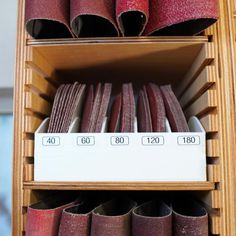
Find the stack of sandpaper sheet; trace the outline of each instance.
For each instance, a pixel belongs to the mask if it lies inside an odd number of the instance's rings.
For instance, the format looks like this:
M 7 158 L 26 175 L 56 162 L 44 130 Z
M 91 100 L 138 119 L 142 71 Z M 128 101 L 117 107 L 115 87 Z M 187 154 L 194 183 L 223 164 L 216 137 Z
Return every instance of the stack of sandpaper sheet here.
M 139 132 L 166 132 L 166 119 L 168 119 L 172 132 L 189 132 L 188 125 L 182 109 L 170 85 L 160 86 L 153 83 L 149 83 L 134 91 L 132 83 L 123 83 L 117 93 L 112 95 L 112 83 L 107 83 L 103 84 L 99 83 L 96 85 L 88 85 L 86 90 L 86 85 L 77 83 L 71 84 L 62 84 L 58 89 L 54 101 L 48 129 L 48 133 L 67 133 L 75 118 L 79 118 L 80 126 L 77 132 L 89 133 L 112 132 L 135 132 L 136 130 Z M 137 116 L 137 122 L 134 120 Z

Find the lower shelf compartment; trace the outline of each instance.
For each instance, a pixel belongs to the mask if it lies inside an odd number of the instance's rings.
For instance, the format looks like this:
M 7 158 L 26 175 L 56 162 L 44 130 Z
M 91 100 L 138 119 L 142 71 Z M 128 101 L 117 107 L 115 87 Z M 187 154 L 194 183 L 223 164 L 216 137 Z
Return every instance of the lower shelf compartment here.
M 37 182 L 31 181 L 29 182 L 24 182 L 24 189 L 47 190 L 133 190 L 137 191 L 140 190 L 145 191 L 156 190 L 169 191 L 173 191 L 182 190 L 180 191 L 197 190 L 201 191 L 210 190 L 214 190 L 215 184 L 211 182 L 154 182 L 129 182 L 131 183 L 125 182 L 69 182 Z

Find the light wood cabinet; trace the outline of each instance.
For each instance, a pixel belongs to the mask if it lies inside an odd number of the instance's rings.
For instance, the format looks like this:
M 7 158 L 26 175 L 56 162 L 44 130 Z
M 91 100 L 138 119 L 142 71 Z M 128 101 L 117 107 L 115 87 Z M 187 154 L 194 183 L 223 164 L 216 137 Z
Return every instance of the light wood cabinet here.
M 33 40 L 26 34 L 24 26 L 24 0 L 19 0 L 18 30 L 17 37 L 17 60 L 14 99 L 14 149 L 13 178 L 13 235 L 24 235 L 27 210 L 27 206 L 47 195 L 52 190 L 99 190 L 182 191 L 192 192 L 206 207 L 210 216 L 210 234 L 215 235 L 234 236 L 236 231 L 235 184 L 235 95 L 234 91 L 235 85 L 235 30 L 236 9 L 232 2 L 220 1 L 220 20 L 200 36 L 192 37 L 164 37 L 116 38 L 44 40 Z M 187 117 L 195 115 L 200 119 L 207 133 L 207 164 L 208 182 L 181 183 L 176 182 L 166 183 L 80 183 L 57 183 L 35 182 L 33 174 L 34 162 L 34 132 L 45 117 L 49 116 L 56 88 L 61 82 L 100 80 L 116 83 L 119 79 L 128 77 L 133 83 L 139 83 L 146 80 L 152 80 L 160 84 L 171 83 L 182 105 Z

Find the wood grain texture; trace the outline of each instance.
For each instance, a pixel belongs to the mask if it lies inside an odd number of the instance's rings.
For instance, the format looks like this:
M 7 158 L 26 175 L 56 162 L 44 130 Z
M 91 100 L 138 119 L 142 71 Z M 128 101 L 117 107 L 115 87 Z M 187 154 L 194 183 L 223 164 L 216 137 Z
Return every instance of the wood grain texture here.
M 119 182 L 120 183 L 112 182 L 81 182 L 83 183 L 77 182 L 72 182 L 68 183 L 64 182 L 24 182 L 24 189 L 34 189 L 41 190 L 39 189 L 50 190 L 135 190 L 141 190 L 146 191 L 161 190 L 165 191 L 174 190 L 180 190 L 184 191 L 191 190 L 213 190 L 215 185 L 211 182 L 173 182 L 156 182 L 158 183 L 152 182 L 129 182 L 125 183 Z

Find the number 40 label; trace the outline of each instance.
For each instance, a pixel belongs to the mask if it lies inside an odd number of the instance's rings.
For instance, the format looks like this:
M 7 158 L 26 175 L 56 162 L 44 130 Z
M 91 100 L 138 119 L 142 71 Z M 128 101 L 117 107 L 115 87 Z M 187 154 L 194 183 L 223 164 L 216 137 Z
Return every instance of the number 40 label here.
M 43 146 L 59 146 L 60 144 L 60 138 L 55 136 L 46 136 L 48 137 L 43 137 L 42 140 Z

